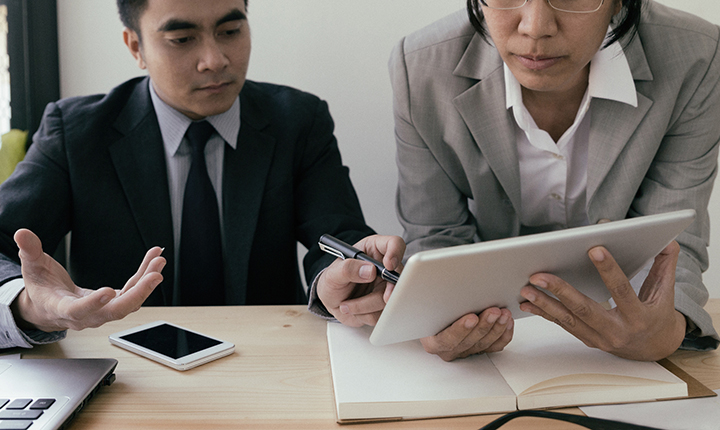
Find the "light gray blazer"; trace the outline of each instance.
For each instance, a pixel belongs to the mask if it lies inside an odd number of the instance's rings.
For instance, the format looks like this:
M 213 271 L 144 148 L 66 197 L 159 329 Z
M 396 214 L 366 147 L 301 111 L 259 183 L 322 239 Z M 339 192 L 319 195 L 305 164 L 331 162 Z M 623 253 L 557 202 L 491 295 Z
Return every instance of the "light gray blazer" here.
M 637 37 L 624 49 L 637 88 L 638 108 L 604 99 L 592 99 L 587 181 L 587 211 L 591 224 L 605 218 L 612 220 L 689 208 L 697 210 L 697 220 L 677 239 L 682 248 L 676 275 L 675 307 L 687 317 L 691 331 L 683 346 L 702 349 L 715 348 L 719 339 L 703 306 L 709 296 L 700 276 L 708 265 L 709 218 L 707 208 L 716 173 L 720 132 L 720 73 L 719 28 L 691 15 L 649 1 L 646 5 Z M 520 235 L 521 188 L 513 115 L 505 106 L 505 88 L 502 61 L 495 48 L 483 41 L 470 24 L 465 11 L 459 11 L 403 39 L 394 49 L 390 62 L 399 173 L 397 211 L 408 246 L 407 255 L 423 250 Z

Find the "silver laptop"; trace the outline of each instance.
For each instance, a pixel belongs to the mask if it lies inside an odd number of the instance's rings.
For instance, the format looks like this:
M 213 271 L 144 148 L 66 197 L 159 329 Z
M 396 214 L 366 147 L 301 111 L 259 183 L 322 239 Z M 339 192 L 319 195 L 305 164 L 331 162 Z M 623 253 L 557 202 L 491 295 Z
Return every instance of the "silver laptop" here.
M 111 384 L 115 380 L 114 370 L 117 364 L 116 359 L 8 359 L 0 356 L 0 430 L 14 429 L 49 430 L 64 428 L 93 396 L 100 387 Z

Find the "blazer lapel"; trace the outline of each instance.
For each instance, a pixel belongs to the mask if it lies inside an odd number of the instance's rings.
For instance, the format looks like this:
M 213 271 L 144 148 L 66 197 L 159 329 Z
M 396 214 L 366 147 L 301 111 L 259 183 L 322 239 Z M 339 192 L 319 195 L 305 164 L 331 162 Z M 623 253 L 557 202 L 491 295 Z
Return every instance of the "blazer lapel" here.
M 489 106 L 505 106 L 505 88 L 502 61 L 496 51 L 479 45 L 487 43 L 475 34 L 453 74 L 479 81 L 454 99 L 454 104 L 468 127 L 474 139 L 510 200 L 518 214 L 521 209 L 519 165 L 512 115 L 505 109 L 490 110 Z M 589 137 L 587 197 L 589 209 L 599 187 L 604 184 L 608 173 L 652 105 L 653 101 L 638 92 L 638 108 L 621 103 L 607 100 L 594 99 L 592 103 L 591 132 Z M 640 40 L 636 38 L 624 49 L 635 81 L 652 80 L 652 75 Z
M 226 288 L 228 304 L 245 304 L 250 253 L 260 209 L 265 189 L 266 179 L 269 173 L 275 147 L 275 138 L 264 130 L 270 125 L 269 115 L 263 107 L 262 96 L 258 94 L 251 82 L 247 82 L 240 95 L 241 105 L 241 124 L 237 147 L 234 151 L 226 145 L 224 160 L 223 185 L 223 211 L 226 259 L 226 286 L 232 285 L 232 288 Z
M 589 139 L 587 177 L 587 194 L 588 208 L 592 207 L 599 187 L 609 182 L 615 183 L 606 177 L 612 167 L 653 104 L 652 100 L 637 92 L 638 106 L 634 107 L 620 102 L 601 99 L 592 99 L 591 126 Z M 653 77 L 640 41 L 637 36 L 626 49 L 625 54 L 627 58 L 635 81 L 651 81 Z
M 512 115 L 505 108 L 491 108 L 498 106 L 504 107 L 506 98 L 502 60 L 495 50 L 481 45 L 486 43 L 477 33 L 472 39 L 454 72 L 455 75 L 474 79 L 479 81 L 453 100 L 454 104 L 470 131 L 475 141 L 510 200 L 517 214 L 521 209 L 521 201 L 519 164 Z
M 170 305 L 173 294 L 174 276 L 174 251 L 171 210 L 163 145 L 158 123 L 150 98 L 148 87 L 148 80 L 144 80 L 137 87 L 114 125 L 124 136 L 110 146 L 111 157 L 142 238 L 146 249 L 155 246 L 165 247 L 164 255 L 170 256 L 163 271 L 164 280 L 161 285 L 163 304 Z

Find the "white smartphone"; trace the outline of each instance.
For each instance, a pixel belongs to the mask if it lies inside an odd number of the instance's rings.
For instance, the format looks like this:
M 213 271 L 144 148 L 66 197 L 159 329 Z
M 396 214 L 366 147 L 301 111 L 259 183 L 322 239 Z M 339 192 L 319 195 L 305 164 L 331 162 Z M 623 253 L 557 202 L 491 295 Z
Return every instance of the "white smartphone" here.
M 234 351 L 234 344 L 218 339 L 163 321 L 157 321 L 109 335 L 110 343 L 180 371 L 187 370 L 228 355 Z

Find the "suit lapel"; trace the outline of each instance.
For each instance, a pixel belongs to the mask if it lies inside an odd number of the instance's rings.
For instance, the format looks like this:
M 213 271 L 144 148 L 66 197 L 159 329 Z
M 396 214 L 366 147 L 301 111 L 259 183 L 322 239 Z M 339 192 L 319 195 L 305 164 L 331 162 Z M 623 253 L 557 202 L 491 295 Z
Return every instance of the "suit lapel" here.
M 144 80 L 136 88 L 114 125 L 124 136 L 109 147 L 112 160 L 146 249 L 155 246 L 165 247 L 164 255 L 168 256 L 166 266 L 163 272 L 164 281 L 162 283 L 163 304 L 170 306 L 174 282 L 174 248 L 169 193 L 163 145 L 158 123 L 150 98 L 148 87 L 148 80 Z
M 628 143 L 653 104 L 652 100 L 637 92 L 638 107 L 634 107 L 620 102 L 601 99 L 592 99 L 591 112 L 591 126 L 589 139 L 587 177 L 587 194 L 588 208 L 593 207 L 595 194 L 603 184 L 614 183 L 607 175 Z M 629 46 L 624 50 L 635 81 L 649 81 L 653 79 L 640 39 L 636 37 Z
M 454 103 L 476 142 L 512 203 L 517 213 L 521 211 L 520 174 L 513 120 L 507 109 L 490 110 L 490 106 L 505 106 L 505 88 L 502 61 L 496 51 L 479 45 L 486 43 L 476 34 L 455 70 L 454 75 L 475 79 L 479 81 L 454 99 Z M 627 144 L 652 105 L 652 101 L 638 92 L 638 108 L 618 102 L 596 99 L 592 101 L 591 131 L 589 136 L 587 197 L 589 208 L 599 187 L 607 183 L 606 176 Z M 636 36 L 624 51 L 635 81 L 652 80 L 652 75 L 640 40 Z
M 241 105 L 241 124 L 237 147 L 234 151 L 229 146 L 225 147 L 223 182 L 223 211 L 226 259 L 226 284 L 234 287 L 228 289 L 228 304 L 244 304 L 246 300 L 250 253 L 260 209 L 275 147 L 275 138 L 265 131 L 269 123 L 269 113 L 264 109 L 262 97 L 251 82 L 247 82 L 240 95 Z
M 510 200 L 517 214 L 521 209 L 520 175 L 515 133 L 511 115 L 505 108 L 505 87 L 502 60 L 495 50 L 481 45 L 486 43 L 481 37 L 475 34 L 454 72 L 454 75 L 480 80 L 453 100 L 454 104 L 470 131 L 476 143 Z

